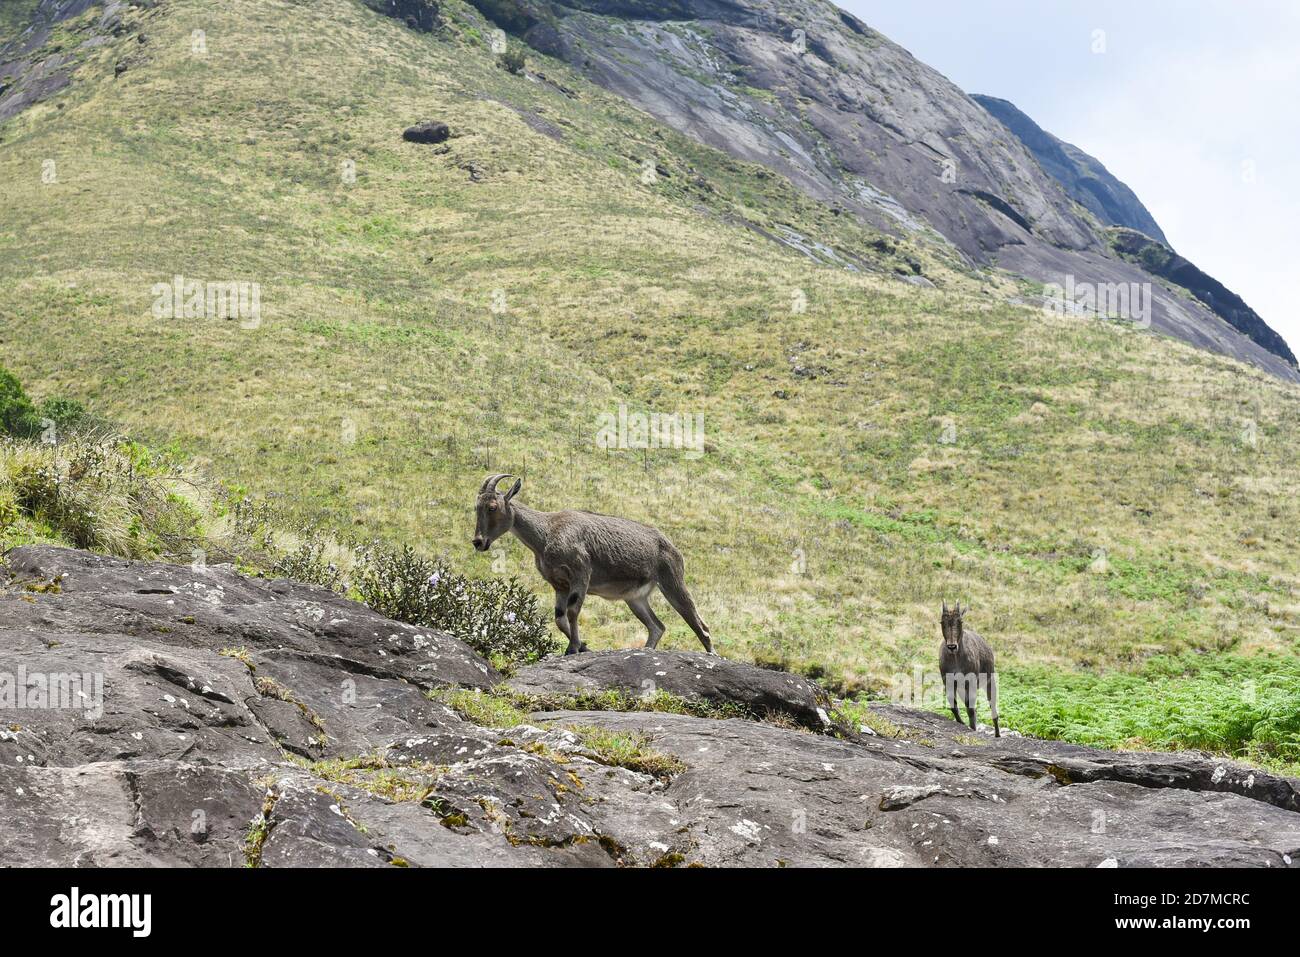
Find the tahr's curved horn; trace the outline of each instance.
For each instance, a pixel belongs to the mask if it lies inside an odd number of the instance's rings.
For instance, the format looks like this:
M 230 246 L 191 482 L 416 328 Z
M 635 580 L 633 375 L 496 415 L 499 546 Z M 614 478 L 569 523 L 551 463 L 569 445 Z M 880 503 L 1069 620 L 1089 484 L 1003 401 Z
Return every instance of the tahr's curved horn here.
M 495 490 L 498 483 L 504 479 L 514 477 L 509 473 L 498 473 L 487 476 L 480 490 L 480 494 L 484 494 Z

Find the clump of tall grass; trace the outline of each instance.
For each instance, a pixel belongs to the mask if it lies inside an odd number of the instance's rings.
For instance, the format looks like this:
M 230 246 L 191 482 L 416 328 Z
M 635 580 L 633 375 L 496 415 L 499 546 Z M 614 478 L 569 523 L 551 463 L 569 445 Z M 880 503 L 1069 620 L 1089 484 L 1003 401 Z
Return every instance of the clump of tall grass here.
M 173 491 L 172 484 L 181 477 L 175 465 L 166 458 L 111 434 L 75 433 L 57 442 L 0 437 L 0 540 L 14 545 L 30 534 L 126 558 L 186 557 L 199 537 L 198 516 L 192 507 Z

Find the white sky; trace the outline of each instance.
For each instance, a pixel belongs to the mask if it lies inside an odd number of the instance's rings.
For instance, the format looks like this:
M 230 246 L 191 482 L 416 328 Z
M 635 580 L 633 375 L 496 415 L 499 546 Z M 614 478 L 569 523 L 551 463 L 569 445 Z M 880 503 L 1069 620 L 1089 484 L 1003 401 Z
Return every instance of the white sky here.
M 839 4 L 969 92 L 1010 99 L 1043 128 L 1092 154 L 1138 194 L 1178 252 L 1240 295 L 1300 353 L 1300 313 L 1292 286 L 1300 276 L 1300 3 L 1295 0 L 835 0 Z M 1092 52 L 1096 30 L 1105 30 L 1105 53 Z

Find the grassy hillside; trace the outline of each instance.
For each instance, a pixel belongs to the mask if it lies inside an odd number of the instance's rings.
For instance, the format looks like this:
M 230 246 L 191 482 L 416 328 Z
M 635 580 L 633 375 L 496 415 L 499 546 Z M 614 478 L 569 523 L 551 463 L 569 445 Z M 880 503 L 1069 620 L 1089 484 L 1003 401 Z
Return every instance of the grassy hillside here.
M 1049 673 L 1072 701 L 1075 676 L 1141 674 L 1151 656 L 1216 652 L 1268 673 L 1267 654 L 1300 651 L 1300 561 L 1296 554 L 1300 392 L 1237 363 L 1107 323 L 1052 319 L 1012 303 L 1013 283 L 970 275 L 926 250 L 875 251 L 876 236 L 799 197 L 788 185 L 665 130 L 559 64 L 529 53 L 529 77 L 498 68 L 476 13 L 452 1 L 445 35 L 419 35 L 351 0 L 172 0 L 128 16 L 132 31 L 88 54 L 70 90 L 0 126 L 0 332 L 5 363 L 36 393 L 72 396 L 151 442 L 169 443 L 298 520 L 414 544 L 474 574 L 517 573 L 536 583 L 530 554 L 511 539 L 495 559 L 471 551 L 473 495 L 487 470 L 522 473 L 528 504 L 615 512 L 660 525 L 684 551 L 695 595 L 724 655 L 777 661 L 875 688 L 934 660 L 940 598 L 969 601 L 971 625 L 993 639 L 1008 673 L 1002 696 L 1010 716 Z M 260 284 L 261 322 L 153 317 L 154 285 L 175 277 Z M 598 448 L 598 418 L 623 403 L 634 411 L 703 415 L 705 454 Z M 594 647 L 631 646 L 644 632 L 623 606 L 589 602 L 583 635 Z M 764 237 L 785 225 L 871 263 L 857 272 L 818 265 Z M 401 129 L 421 119 L 443 119 L 455 132 L 447 150 L 402 142 Z M 910 257 L 939 287 L 925 290 L 894 278 Z M 668 615 L 665 647 L 692 648 L 693 636 Z M 663 170 L 644 181 L 647 157 Z

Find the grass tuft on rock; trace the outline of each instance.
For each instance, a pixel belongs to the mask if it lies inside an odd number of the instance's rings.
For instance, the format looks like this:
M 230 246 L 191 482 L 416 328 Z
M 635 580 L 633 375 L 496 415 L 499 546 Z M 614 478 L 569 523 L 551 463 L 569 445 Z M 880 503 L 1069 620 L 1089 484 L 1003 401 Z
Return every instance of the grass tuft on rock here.
M 675 756 L 654 750 L 650 736 L 637 732 L 621 732 L 584 724 L 567 724 L 563 726 L 577 735 L 582 743 L 603 763 L 650 775 L 661 780 L 667 780 L 687 770 L 685 763 Z

